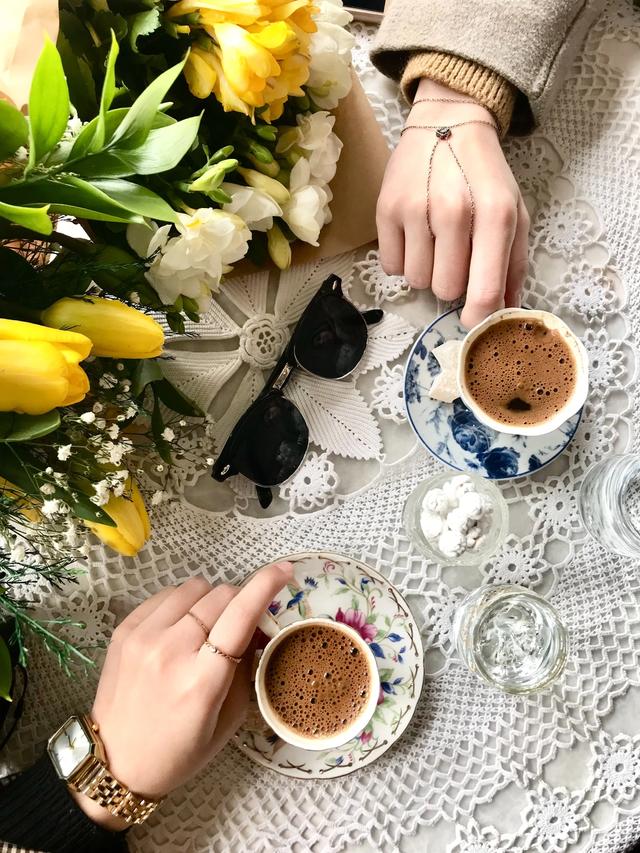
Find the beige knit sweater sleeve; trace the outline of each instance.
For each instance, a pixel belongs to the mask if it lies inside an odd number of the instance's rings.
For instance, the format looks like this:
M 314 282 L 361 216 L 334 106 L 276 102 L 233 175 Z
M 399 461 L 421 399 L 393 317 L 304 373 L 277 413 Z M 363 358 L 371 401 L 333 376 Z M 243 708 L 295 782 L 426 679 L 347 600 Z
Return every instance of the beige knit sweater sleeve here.
M 585 37 L 587 31 L 603 7 L 605 0 L 387 0 L 384 17 L 372 51 L 372 61 L 384 74 L 402 82 L 405 93 L 411 101 L 418 79 L 423 76 L 431 77 L 469 94 L 475 91 L 463 78 L 485 87 L 489 97 L 494 99 L 490 106 L 501 125 L 506 122 L 514 133 L 527 132 L 540 121 L 553 99 Z

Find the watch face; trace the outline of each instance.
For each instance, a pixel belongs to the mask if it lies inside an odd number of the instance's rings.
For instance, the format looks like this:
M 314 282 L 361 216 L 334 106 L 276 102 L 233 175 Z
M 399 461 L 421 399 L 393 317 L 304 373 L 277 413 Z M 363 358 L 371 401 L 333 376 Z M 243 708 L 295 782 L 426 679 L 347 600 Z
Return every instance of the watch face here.
M 92 743 L 79 719 L 75 717 L 71 717 L 49 743 L 49 753 L 58 775 L 67 780 L 80 765 L 92 752 Z

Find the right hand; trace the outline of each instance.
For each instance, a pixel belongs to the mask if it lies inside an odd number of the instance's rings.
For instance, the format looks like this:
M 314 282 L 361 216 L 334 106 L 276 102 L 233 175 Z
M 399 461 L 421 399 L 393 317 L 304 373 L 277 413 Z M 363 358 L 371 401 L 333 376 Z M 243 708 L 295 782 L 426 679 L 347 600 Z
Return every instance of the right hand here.
M 435 140 L 434 130 L 409 130 L 402 137 L 388 164 L 377 206 L 377 222 L 381 265 L 388 275 L 404 275 L 412 287 L 420 289 L 431 287 L 436 296 L 446 301 L 458 299 L 467 291 L 466 303 L 460 319 L 465 326 L 472 327 L 499 308 L 519 305 L 522 286 L 527 273 L 529 216 L 517 184 L 503 154 L 497 132 L 487 125 L 471 124 L 458 128 L 452 126 L 463 120 L 493 121 L 490 113 L 479 104 L 463 105 L 431 102 L 414 105 L 407 121 L 408 125 L 438 124 L 452 127 L 451 145 L 469 182 L 475 205 L 473 234 L 471 238 L 471 205 L 468 187 L 446 143 L 439 142 L 434 154 L 429 195 L 429 212 L 433 237 L 429 232 L 426 219 L 428 162 Z M 436 97 L 465 98 L 448 88 L 424 79 L 420 84 L 416 97 Z
M 113 776 L 137 794 L 153 799 L 162 797 L 197 773 L 224 745 L 243 720 L 248 702 L 252 661 L 250 646 L 257 622 L 277 593 L 293 578 L 291 563 L 281 563 L 263 568 L 242 589 L 225 584 L 213 587 L 203 578 L 192 578 L 179 587 L 167 587 L 137 607 L 114 631 L 91 714 L 106 748 L 108 767 Z M 117 820 L 82 794 L 75 798 L 91 819 L 111 828 L 118 828 Z M 208 637 L 187 611 L 192 611 L 210 630 L 208 640 L 228 654 L 243 658 L 239 666 L 202 645 Z

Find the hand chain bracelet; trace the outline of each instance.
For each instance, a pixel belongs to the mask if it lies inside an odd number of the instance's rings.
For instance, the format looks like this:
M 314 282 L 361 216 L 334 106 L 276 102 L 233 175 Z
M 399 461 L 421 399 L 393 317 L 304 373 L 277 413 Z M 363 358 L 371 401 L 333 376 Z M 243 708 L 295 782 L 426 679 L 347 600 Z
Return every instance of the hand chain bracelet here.
M 492 121 L 478 119 L 476 120 L 469 120 L 447 125 L 407 125 L 402 129 L 401 136 L 407 131 L 415 129 L 434 130 L 436 138 L 429 157 L 427 171 L 427 179 L 426 222 L 428 231 L 431 237 L 434 237 L 430 220 L 430 190 L 433 160 L 438 143 L 442 141 L 446 143 L 465 182 L 468 191 L 470 202 L 470 238 L 473 232 L 475 213 L 475 201 L 469 181 L 463 168 L 451 144 L 452 129 L 473 124 L 489 126 L 498 132 L 498 128 Z M 449 98 L 426 98 L 415 100 L 414 104 L 429 102 L 472 104 L 478 106 L 483 106 L 474 101 Z

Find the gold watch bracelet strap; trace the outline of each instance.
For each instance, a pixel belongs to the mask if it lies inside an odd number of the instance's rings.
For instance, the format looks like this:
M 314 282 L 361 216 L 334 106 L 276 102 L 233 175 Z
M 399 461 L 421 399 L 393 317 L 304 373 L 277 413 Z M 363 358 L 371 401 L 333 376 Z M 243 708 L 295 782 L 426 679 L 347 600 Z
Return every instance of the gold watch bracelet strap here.
M 110 813 L 123 819 L 126 823 L 139 824 L 146 820 L 163 800 L 151 800 L 140 797 L 113 777 L 103 763 L 96 761 L 88 770 L 74 781 L 74 788 L 102 806 Z

